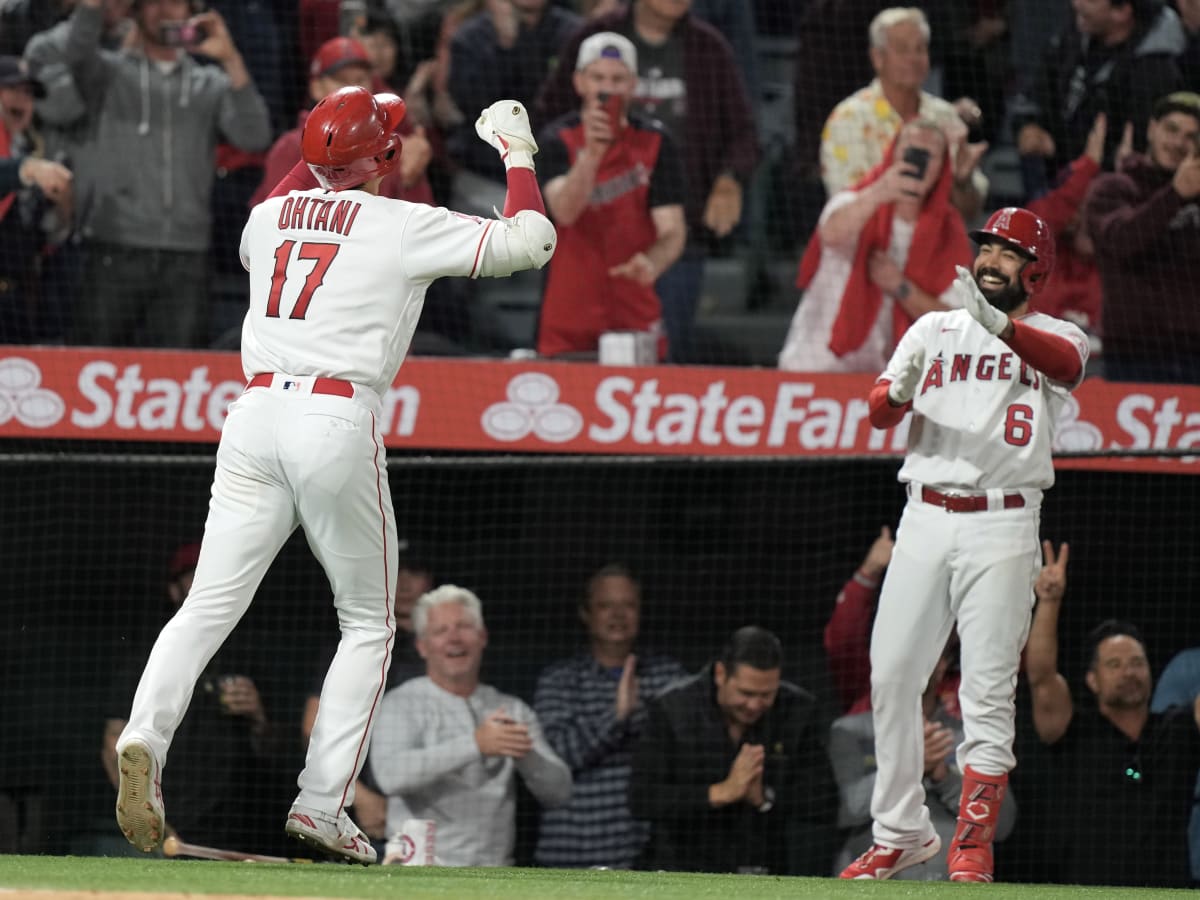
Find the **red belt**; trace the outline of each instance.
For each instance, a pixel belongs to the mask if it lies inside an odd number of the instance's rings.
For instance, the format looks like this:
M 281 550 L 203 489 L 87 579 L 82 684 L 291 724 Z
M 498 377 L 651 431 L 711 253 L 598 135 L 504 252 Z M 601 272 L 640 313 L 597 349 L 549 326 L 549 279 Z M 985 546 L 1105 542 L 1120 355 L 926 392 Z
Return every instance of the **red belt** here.
M 968 512 L 987 511 L 989 507 L 987 495 L 946 495 L 927 487 L 921 487 L 921 498 L 924 503 L 940 507 L 949 512 Z M 1019 493 L 1011 493 L 1003 495 L 1003 509 L 1023 508 L 1026 504 L 1024 497 Z
M 311 394 L 322 394 L 353 398 L 355 393 L 353 384 L 343 380 L 325 377 L 316 377 L 313 383 Z M 272 387 L 274 375 L 270 373 L 261 373 L 252 377 L 247 385 L 247 389 L 259 387 Z

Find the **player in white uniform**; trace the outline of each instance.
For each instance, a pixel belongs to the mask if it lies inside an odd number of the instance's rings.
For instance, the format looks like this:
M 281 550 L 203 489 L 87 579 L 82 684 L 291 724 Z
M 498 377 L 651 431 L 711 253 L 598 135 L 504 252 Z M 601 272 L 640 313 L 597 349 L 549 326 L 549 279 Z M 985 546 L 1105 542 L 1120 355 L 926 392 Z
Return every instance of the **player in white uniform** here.
M 924 730 L 919 697 L 955 624 L 961 644 L 963 741 L 956 754 L 964 779 L 958 826 L 947 857 L 951 881 L 992 881 L 992 834 L 1014 760 L 1014 697 L 1020 654 L 1028 633 L 1039 554 L 1039 521 L 1041 494 L 1055 480 L 1050 450 L 1056 421 L 1069 392 L 1081 381 L 1088 353 L 1088 339 L 1076 325 L 1027 310 L 1030 296 L 1043 287 L 1054 265 L 1054 240 L 1045 222 L 1025 209 L 1007 208 L 994 212 L 982 230 L 971 235 L 980 244 L 973 274 L 959 266 L 958 286 L 964 309 L 924 314 L 905 333 L 870 396 L 870 418 L 876 428 L 892 427 L 912 408 L 907 454 L 899 475 L 909 495 L 885 579 L 871 640 L 871 681 L 878 772 L 871 803 L 875 845 L 842 872 L 841 878 L 883 879 L 934 856 L 941 847 L 923 802 Z
M 313 110 L 302 135 L 303 160 L 250 216 L 241 240 L 241 258 L 250 276 L 250 304 L 243 328 L 242 357 L 248 388 L 230 407 L 218 450 L 210 507 L 192 591 L 153 647 L 117 748 L 121 778 L 117 803 L 117 821 L 130 842 L 148 853 L 162 841 L 166 828 L 159 774 L 200 672 L 240 619 L 277 552 L 299 524 L 331 583 L 342 637 L 326 677 L 297 796 L 284 826 L 289 834 L 335 856 L 363 863 L 375 862 L 376 852 L 348 815 L 391 657 L 394 633 L 393 592 L 397 566 L 396 532 L 380 422 L 381 394 L 390 386 L 408 349 L 428 285 L 439 276 L 501 276 L 547 264 L 557 237 L 544 213 L 531 158 L 537 150 L 525 109 L 517 101 L 499 101 L 481 113 L 476 132 L 500 152 L 509 171 L 505 216 L 487 220 L 377 196 L 380 180 L 400 164 L 401 142 L 395 131 L 405 112 L 401 98 L 348 86 L 329 96 Z

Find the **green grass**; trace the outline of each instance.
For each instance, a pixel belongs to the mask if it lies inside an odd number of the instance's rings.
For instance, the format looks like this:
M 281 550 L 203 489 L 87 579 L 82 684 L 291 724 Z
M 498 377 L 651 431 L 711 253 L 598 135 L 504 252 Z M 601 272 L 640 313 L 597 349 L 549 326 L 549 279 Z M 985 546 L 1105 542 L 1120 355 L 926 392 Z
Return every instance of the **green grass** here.
M 330 864 L 302 865 L 79 857 L 0 856 L 0 897 L 8 889 L 115 890 L 342 898 L 390 898 L 394 900 L 636 900 L 642 898 L 661 900 L 803 900 L 810 898 L 941 898 L 986 897 L 992 900 L 1071 900 L 1078 898 L 1132 898 L 1185 897 L 1186 891 L 1117 889 L 1038 885 L 970 885 L 912 882 L 865 883 L 820 879 L 668 873 L 518 869 L 451 869 L 353 866 Z

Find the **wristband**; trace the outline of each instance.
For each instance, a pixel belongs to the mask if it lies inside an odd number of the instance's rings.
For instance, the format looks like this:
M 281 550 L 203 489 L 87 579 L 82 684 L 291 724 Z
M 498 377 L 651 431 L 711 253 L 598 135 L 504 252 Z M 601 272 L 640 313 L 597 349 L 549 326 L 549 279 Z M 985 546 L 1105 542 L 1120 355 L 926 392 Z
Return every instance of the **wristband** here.
M 901 301 L 907 300 L 911 294 L 912 288 L 911 284 L 907 279 L 903 279 L 894 293 L 894 297 Z

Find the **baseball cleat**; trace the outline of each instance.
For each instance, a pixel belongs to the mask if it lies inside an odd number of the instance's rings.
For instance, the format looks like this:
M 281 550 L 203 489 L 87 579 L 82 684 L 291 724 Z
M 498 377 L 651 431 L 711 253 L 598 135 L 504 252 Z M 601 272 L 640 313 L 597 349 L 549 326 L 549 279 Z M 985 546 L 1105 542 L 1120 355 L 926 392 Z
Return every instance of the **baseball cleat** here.
M 160 846 L 165 836 L 165 815 L 161 789 L 161 768 L 148 745 L 134 739 L 118 752 L 118 764 L 120 779 L 116 808 L 117 822 L 126 839 L 139 850 L 150 853 Z
M 918 847 L 908 848 L 890 848 L 876 843 L 842 871 L 839 877 L 843 879 L 851 879 L 886 880 L 906 869 L 924 862 L 934 857 L 941 850 L 941 839 L 936 834 Z
M 992 882 L 994 865 L 992 845 L 958 845 L 952 844 L 948 862 L 949 880 L 960 882 Z
M 367 837 L 344 811 L 336 818 L 315 809 L 294 804 L 289 813 L 285 827 L 285 833 L 323 853 L 337 859 L 368 865 L 377 862 L 377 854 Z

